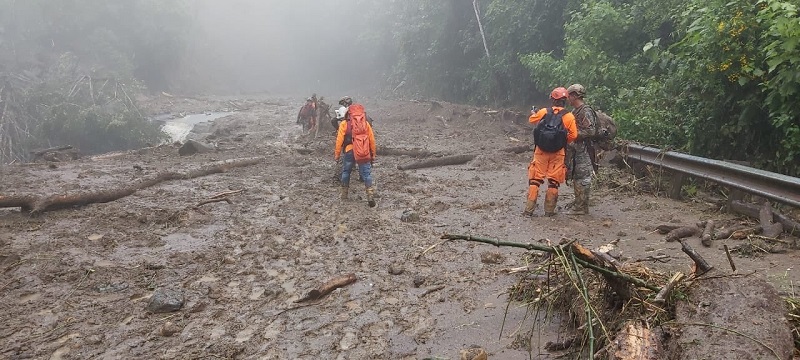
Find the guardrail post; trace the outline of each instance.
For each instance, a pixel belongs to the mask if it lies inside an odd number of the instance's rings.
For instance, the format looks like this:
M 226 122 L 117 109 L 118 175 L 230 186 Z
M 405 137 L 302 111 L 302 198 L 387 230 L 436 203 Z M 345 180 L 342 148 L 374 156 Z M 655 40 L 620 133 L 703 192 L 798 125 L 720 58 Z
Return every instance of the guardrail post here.
M 682 173 L 678 172 L 671 172 L 670 184 L 670 188 L 668 190 L 668 197 L 672 199 L 678 200 L 682 200 L 682 187 L 685 181 L 686 175 Z

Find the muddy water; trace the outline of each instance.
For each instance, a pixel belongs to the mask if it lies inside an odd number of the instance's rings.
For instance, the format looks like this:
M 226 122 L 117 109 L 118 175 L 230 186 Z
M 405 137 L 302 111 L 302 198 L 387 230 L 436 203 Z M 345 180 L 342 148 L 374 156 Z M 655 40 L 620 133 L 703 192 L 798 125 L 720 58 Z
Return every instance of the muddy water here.
M 422 255 L 444 233 L 461 233 L 521 242 L 556 242 L 566 236 L 595 247 L 616 240 L 625 258 L 634 259 L 663 252 L 677 259 L 666 266 L 685 271 L 689 261 L 683 261 L 679 245 L 665 242 L 646 225 L 653 220 L 687 224 L 708 216 L 708 208 L 635 194 L 595 193 L 592 217 L 521 218 L 529 154 L 509 155 L 496 150 L 511 145 L 501 125 L 472 115 L 442 123 L 423 103 L 366 104 L 374 114 L 379 145 L 478 155 L 470 164 L 409 171 L 397 171 L 397 165 L 415 160 L 404 157 L 379 157 L 374 171 L 382 194 L 376 209 L 366 207 L 363 184 L 353 181 L 348 202 L 338 200 L 338 184 L 333 182 L 332 137 L 308 139 L 294 123 L 298 102 L 254 100 L 242 105 L 251 109 L 215 121 L 215 126 L 231 126 L 231 138 L 219 138 L 223 151 L 180 158 L 175 148 L 163 147 L 111 159 L 65 163 L 52 170 L 46 166 L 17 167 L 2 174 L 8 186 L 32 194 L 107 189 L 163 171 L 187 171 L 222 160 L 256 156 L 266 157 L 263 164 L 200 178 L 163 183 L 110 203 L 53 211 L 34 219 L 14 209 L 0 211 L 0 269 L 5 269 L 0 300 L 0 358 L 145 358 L 388 359 L 457 358 L 459 350 L 474 345 L 484 346 L 495 359 L 555 358 L 541 347 L 559 336 L 559 321 L 543 322 L 531 333 L 536 316 L 518 304 L 511 304 L 506 317 L 506 290 L 518 277 L 503 270 L 524 265 L 524 251 L 463 242 L 444 242 Z M 312 305 L 294 309 L 295 301 L 331 277 L 354 272 L 359 280 Z M 179 289 L 187 299 L 182 311 L 171 314 L 149 314 L 144 310 L 154 290 L 161 288 Z M 788 273 L 798 256 L 787 254 L 764 261 L 741 259 L 736 262 L 745 272 L 754 269 L 796 281 L 796 272 Z M 193 205 L 223 191 L 246 190 L 231 197 L 232 203 L 213 203 L 195 209 Z M 399 215 L 408 208 L 420 213 L 419 222 L 401 223 Z M 161 332 L 168 322 L 179 329 L 169 337 Z M 571 190 L 562 187 L 561 204 L 571 200 Z M 725 254 L 708 251 L 710 261 L 722 260 Z M 487 253 L 499 261 L 484 263 L 481 258 Z
M 190 114 L 182 117 L 162 119 L 165 122 L 161 129 L 164 133 L 168 134 L 172 142 L 183 142 L 192 130 L 196 124 L 212 122 L 215 120 L 233 114 L 230 112 L 209 112 L 211 113 L 194 114 Z

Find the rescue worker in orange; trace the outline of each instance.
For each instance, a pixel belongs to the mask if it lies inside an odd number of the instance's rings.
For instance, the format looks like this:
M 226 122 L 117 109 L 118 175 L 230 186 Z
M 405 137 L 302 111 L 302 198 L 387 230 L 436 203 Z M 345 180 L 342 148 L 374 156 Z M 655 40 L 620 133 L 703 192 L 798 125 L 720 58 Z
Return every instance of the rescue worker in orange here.
M 363 163 L 357 163 L 354 153 L 353 134 L 352 127 L 348 125 L 352 121 L 350 116 L 346 116 L 344 120 L 340 122 L 338 126 L 337 137 L 334 153 L 334 159 L 338 162 L 341 156 L 343 159 L 343 163 L 341 175 L 341 191 L 340 196 L 341 200 L 347 200 L 348 196 L 351 170 L 357 166 L 361 180 L 365 183 L 368 207 L 376 207 L 375 196 L 375 188 L 373 185 L 373 179 L 371 171 L 373 162 L 377 153 L 376 143 L 374 133 L 370 124 L 364 119 L 366 127 L 369 144 L 370 160 Z M 348 108 L 354 105 L 351 98 L 346 97 L 348 101 L 346 101 Z
M 546 216 L 555 216 L 558 196 L 558 187 L 566 181 L 565 151 L 564 147 L 552 152 L 546 151 L 539 146 L 544 144 L 535 144 L 534 155 L 528 169 L 529 186 L 527 200 L 523 215 L 532 216 L 537 206 L 539 188 L 547 181 L 547 188 L 544 206 L 544 212 Z M 564 145 L 574 142 L 578 134 L 574 115 L 565 109 L 568 96 L 567 88 L 557 87 L 551 93 L 550 98 L 553 106 L 533 111 L 528 121 L 535 126 L 539 125 L 540 121 L 545 120 L 546 116 L 553 116 L 560 117 L 566 139 L 561 139 Z

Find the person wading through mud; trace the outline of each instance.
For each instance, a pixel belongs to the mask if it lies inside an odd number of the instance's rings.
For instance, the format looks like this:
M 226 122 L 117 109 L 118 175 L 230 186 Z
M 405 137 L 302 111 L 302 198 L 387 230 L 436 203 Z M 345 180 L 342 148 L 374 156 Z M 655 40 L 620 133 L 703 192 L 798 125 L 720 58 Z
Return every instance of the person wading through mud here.
M 567 144 L 573 142 L 577 137 L 577 131 L 574 116 L 564 108 L 568 97 L 567 89 L 558 86 L 551 93 L 552 107 L 532 111 L 529 122 L 535 126 L 534 133 L 534 156 L 528 168 L 529 187 L 526 205 L 522 215 L 532 216 L 536 208 L 539 189 L 547 179 L 548 185 L 545 199 L 544 212 L 547 217 L 555 215 L 559 185 L 565 181 L 566 174 L 565 159 L 565 148 Z
M 297 124 L 302 124 L 304 133 L 307 131 L 310 133 L 316 128 L 317 115 L 316 110 L 316 104 L 314 98 L 307 98 L 306 102 L 300 110 L 297 117 Z
M 339 123 L 334 154 L 334 159 L 338 162 L 344 152 L 341 176 L 341 200 L 347 200 L 349 189 L 350 175 L 354 166 L 358 165 L 359 175 L 365 184 L 368 204 L 371 208 L 376 206 L 375 197 L 375 190 L 371 170 L 377 151 L 374 134 L 362 104 L 354 103 L 347 97 L 349 103 L 345 120 Z
M 571 179 L 573 186 L 575 198 L 567 215 L 586 215 L 589 211 L 589 202 L 592 178 L 595 161 L 595 153 L 592 141 L 597 132 L 597 121 L 596 114 L 592 107 L 583 102 L 586 92 L 585 87 L 577 83 L 567 87 L 568 101 L 573 108 L 572 112 L 574 116 L 578 133 L 576 140 L 568 145 L 566 151 L 566 163 L 568 174 L 567 179 Z

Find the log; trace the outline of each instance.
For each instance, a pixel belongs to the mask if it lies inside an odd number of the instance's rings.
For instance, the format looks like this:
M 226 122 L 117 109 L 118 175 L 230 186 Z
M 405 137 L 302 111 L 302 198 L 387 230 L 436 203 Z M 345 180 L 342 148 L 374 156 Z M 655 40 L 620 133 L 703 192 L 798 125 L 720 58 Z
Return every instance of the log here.
M 225 172 L 232 168 L 250 166 L 262 162 L 264 158 L 247 158 L 230 160 L 214 163 L 208 166 L 193 170 L 186 173 L 166 172 L 160 173 L 154 177 L 144 179 L 136 183 L 119 188 L 104 190 L 85 192 L 73 194 L 42 196 L 28 195 L 0 196 L 0 208 L 11 207 L 20 207 L 25 211 L 29 211 L 35 215 L 46 211 L 90 204 L 111 202 L 130 195 L 139 190 L 150 187 L 162 182 L 172 180 L 188 179 Z
M 45 149 L 30 152 L 33 154 L 34 158 L 37 158 L 49 152 L 57 152 L 62 151 L 69 150 L 73 148 L 73 146 L 69 145 L 64 145 L 66 146 L 53 147 Z
M 701 244 L 706 247 L 710 247 L 712 244 L 713 236 L 714 234 L 715 222 L 714 220 L 710 220 L 708 221 L 707 221 L 701 237 Z
M 435 153 L 424 150 L 418 149 L 405 149 L 385 147 L 379 147 L 378 150 L 378 155 L 385 156 L 408 156 L 418 158 L 422 158 L 431 157 L 436 155 Z
M 747 238 L 752 235 L 755 235 L 761 233 L 762 229 L 759 225 L 755 227 L 751 228 L 746 228 L 734 231 L 730 236 L 731 239 L 740 240 L 746 239 Z
M 517 154 L 534 151 L 533 150 L 533 146 L 531 145 L 522 145 L 518 146 L 510 147 L 502 149 L 503 152 L 507 152 Z
M 701 231 L 699 227 L 693 226 L 687 226 L 683 227 L 677 228 L 671 231 L 667 234 L 665 239 L 667 242 L 671 242 L 679 240 L 683 238 L 690 237 L 699 234 Z
M 609 345 L 608 354 L 608 359 L 619 360 L 647 360 L 666 359 L 667 355 L 665 352 L 659 336 L 644 323 L 639 321 L 628 321 L 617 334 L 614 339 Z
M 791 235 L 800 234 L 800 223 L 779 212 L 772 209 L 774 220 L 782 224 L 784 232 Z M 754 218 L 759 218 L 760 209 L 757 205 L 749 204 L 739 201 L 732 201 L 729 208 L 731 211 Z
M 726 239 L 730 237 L 736 231 L 741 230 L 746 228 L 746 226 L 742 225 L 736 225 L 723 229 L 718 229 L 714 236 L 714 239 Z
M 324 283 L 316 289 L 312 290 L 304 297 L 300 299 L 293 301 L 296 303 L 308 301 L 312 301 L 320 299 L 325 296 L 329 294 L 336 289 L 346 286 L 355 282 L 357 279 L 356 275 L 353 273 L 345 275 L 336 277 L 331 279 Z
M 660 225 L 656 227 L 656 231 L 657 230 L 659 234 L 667 234 L 673 230 L 674 230 L 679 228 L 683 226 L 675 225 L 669 225 L 663 224 L 665 225 Z
M 714 267 L 707 263 L 703 257 L 692 248 L 683 240 L 680 241 L 682 247 L 682 251 L 688 255 L 694 262 L 696 266 L 696 273 L 698 276 L 704 274 L 712 269 Z
M 464 164 L 474 159 L 477 155 L 458 155 L 456 156 L 451 156 L 417 162 L 411 163 L 404 165 L 398 165 L 398 170 L 407 170 L 425 168 L 444 166 L 451 165 L 457 165 Z
M 783 228 L 782 224 L 778 223 L 773 223 L 774 216 L 772 208 L 769 202 L 765 202 L 759 210 L 759 221 L 761 225 L 762 229 L 762 235 L 766 237 L 772 238 L 776 238 L 783 232 Z

